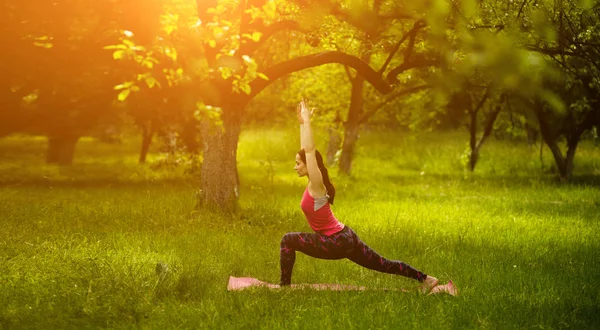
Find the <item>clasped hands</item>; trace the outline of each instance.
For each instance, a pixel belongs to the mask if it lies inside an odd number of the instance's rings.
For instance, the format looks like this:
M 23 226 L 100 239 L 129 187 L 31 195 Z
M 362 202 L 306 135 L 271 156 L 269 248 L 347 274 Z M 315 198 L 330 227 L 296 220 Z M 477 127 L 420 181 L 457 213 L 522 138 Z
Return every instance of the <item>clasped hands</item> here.
M 297 116 L 300 123 L 300 124 L 304 124 L 306 122 L 310 122 L 310 119 L 313 115 L 315 108 L 309 109 L 306 104 L 306 100 L 303 98 L 299 103 L 297 106 Z

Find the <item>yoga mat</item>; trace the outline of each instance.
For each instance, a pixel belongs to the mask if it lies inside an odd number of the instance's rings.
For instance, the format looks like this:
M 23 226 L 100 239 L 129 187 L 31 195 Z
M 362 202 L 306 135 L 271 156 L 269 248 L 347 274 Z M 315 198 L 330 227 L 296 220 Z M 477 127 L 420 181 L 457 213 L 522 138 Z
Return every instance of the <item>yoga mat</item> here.
M 230 291 L 237 291 L 245 289 L 251 287 L 267 287 L 273 289 L 278 289 L 281 287 L 279 285 L 261 281 L 255 278 L 247 277 L 237 277 L 229 276 L 229 282 L 227 288 Z M 362 291 L 367 289 L 366 287 L 358 286 L 335 284 L 293 284 L 289 286 L 292 288 L 306 288 L 320 290 L 346 291 L 351 290 L 358 290 Z
M 386 289 L 369 289 L 363 286 L 359 286 L 338 284 L 325 284 L 322 283 L 318 284 L 291 284 L 289 288 L 300 289 L 329 290 L 334 291 L 362 291 L 366 290 L 410 292 L 414 290 L 411 290 L 398 288 Z M 281 289 L 279 285 L 262 281 L 251 277 L 236 277 L 230 276 L 227 288 L 228 291 L 239 291 L 253 287 L 266 287 L 272 289 Z M 450 281 L 444 285 L 438 285 L 431 290 L 430 294 L 443 293 L 447 293 L 454 296 L 458 294 L 456 289 L 452 281 Z

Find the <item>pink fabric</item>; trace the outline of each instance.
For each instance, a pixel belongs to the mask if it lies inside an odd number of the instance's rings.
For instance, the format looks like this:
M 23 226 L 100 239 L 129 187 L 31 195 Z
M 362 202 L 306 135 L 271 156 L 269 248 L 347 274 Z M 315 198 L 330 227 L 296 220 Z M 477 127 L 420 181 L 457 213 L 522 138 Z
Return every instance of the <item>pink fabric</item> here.
M 255 278 L 247 277 L 236 277 L 230 276 L 227 287 L 227 291 L 239 291 L 253 287 L 266 287 L 272 289 L 279 289 L 282 288 L 278 285 L 262 281 Z M 343 291 L 354 290 L 363 291 L 369 289 L 363 286 L 359 286 L 339 284 L 292 284 L 290 287 L 294 289 L 307 289 L 324 290 Z M 458 296 L 458 290 L 451 280 L 446 285 L 438 285 L 433 288 L 429 294 L 447 293 L 453 296 Z M 412 290 L 401 288 L 376 288 L 370 290 L 392 291 L 411 292 Z
M 263 286 L 270 288 L 279 288 L 279 285 L 277 285 L 261 281 L 255 278 L 245 277 L 236 277 L 230 276 L 227 288 L 228 291 L 237 291 L 242 290 L 249 287 L 258 286 L 258 287 Z
M 245 277 L 236 277 L 230 276 L 227 288 L 228 291 L 240 291 L 252 287 L 266 287 L 272 289 L 277 289 L 282 288 L 278 285 L 262 281 L 255 278 Z M 304 289 L 327 290 L 339 291 L 354 290 L 364 291 L 367 288 L 360 286 L 347 285 L 337 284 L 294 284 L 289 287 L 296 289 Z
M 315 199 L 309 194 L 308 187 L 304 192 L 301 204 L 301 208 L 305 215 L 309 224 L 314 231 L 328 236 L 340 231 L 345 227 L 334 215 L 328 202 L 316 211 L 314 211 L 314 207 Z

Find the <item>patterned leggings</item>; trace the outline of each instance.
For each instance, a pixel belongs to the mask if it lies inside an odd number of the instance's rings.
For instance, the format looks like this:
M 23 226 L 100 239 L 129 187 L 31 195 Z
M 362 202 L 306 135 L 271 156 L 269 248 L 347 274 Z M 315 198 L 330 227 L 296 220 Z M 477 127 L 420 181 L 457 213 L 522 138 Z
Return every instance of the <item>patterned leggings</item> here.
M 415 279 L 421 282 L 426 279 L 427 275 L 415 269 L 402 261 L 390 260 L 384 258 L 365 244 L 350 227 L 345 226 L 343 230 L 330 236 L 317 233 L 301 233 L 297 232 L 285 234 L 281 240 L 280 251 L 280 262 L 281 272 L 280 285 L 291 285 L 291 280 L 292 272 L 296 256 L 295 251 L 299 251 L 312 257 L 323 259 L 341 259 L 346 258 L 364 267 L 381 272 L 400 275 Z

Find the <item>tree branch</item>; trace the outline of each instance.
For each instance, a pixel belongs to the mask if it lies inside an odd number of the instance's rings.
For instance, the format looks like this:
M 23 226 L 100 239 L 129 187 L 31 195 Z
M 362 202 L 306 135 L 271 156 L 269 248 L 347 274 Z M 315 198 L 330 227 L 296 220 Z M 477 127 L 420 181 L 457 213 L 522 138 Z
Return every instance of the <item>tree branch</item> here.
M 571 51 L 567 51 L 567 50 L 563 51 L 558 48 L 542 48 L 538 46 L 532 45 L 524 45 L 524 49 L 540 53 L 546 55 L 565 55 L 574 56 L 578 56 L 580 55 L 576 53 Z
M 356 78 L 354 77 L 353 77 L 348 67 L 349 66 L 344 65 L 344 69 L 349 80 L 351 82 Z M 336 49 L 341 52 L 343 52 L 342 51 L 338 45 L 336 43 L 335 45 Z
M 409 63 L 413 53 L 416 37 L 417 30 L 416 32 L 416 30 L 410 35 L 408 47 L 406 48 L 404 56 L 404 62 Z
M 500 31 L 504 29 L 506 25 L 502 24 L 497 24 L 495 25 L 474 25 L 470 26 L 471 31 L 472 30 L 479 29 L 496 29 L 497 31 L 500 30 Z
M 423 84 L 419 85 L 397 90 L 387 95 L 384 100 L 376 105 L 369 111 L 363 114 L 359 120 L 359 125 L 363 124 L 373 115 L 388 103 L 403 95 L 405 95 L 418 92 L 419 91 L 431 88 L 430 85 Z
M 254 29 L 258 32 L 262 33 L 262 35 L 258 41 L 254 42 L 247 41 L 245 45 L 240 48 L 241 53 L 246 55 L 250 55 L 272 36 L 276 33 L 285 30 L 293 30 L 302 32 L 306 32 L 306 30 L 302 28 L 299 22 L 291 20 L 282 20 L 284 21 L 279 21 L 268 26 L 265 26 L 261 24 L 253 24 L 249 26 L 249 30 Z
M 384 20 L 402 19 L 414 19 L 414 16 L 406 13 L 397 13 L 385 15 L 382 15 L 376 12 L 370 11 L 362 12 L 360 16 L 353 15 L 344 9 L 339 5 L 335 5 L 330 8 L 330 13 L 338 18 L 338 19 L 349 23 L 363 32 L 371 34 L 377 30 L 377 26 Z
M 347 65 L 344 65 L 344 68 L 346 73 L 349 80 L 350 81 L 352 82 L 355 78 L 351 73 Z
M 523 0 L 523 1 L 520 7 L 517 17 L 516 16 L 515 20 L 518 20 L 522 14 L 525 6 L 527 4 L 528 0 Z
M 485 93 L 479 102 L 475 109 L 470 109 L 469 111 L 474 113 L 477 114 L 483 106 L 486 101 L 489 97 L 491 93 L 491 86 L 488 86 Z
M 416 16 L 406 12 L 399 11 L 388 14 L 380 14 L 371 10 L 360 11 L 360 15 L 354 15 L 349 11 L 342 7 L 339 3 L 334 1 L 312 0 L 294 0 L 292 1 L 302 8 L 319 8 L 324 12 L 328 13 L 334 16 L 339 20 L 348 23 L 363 32 L 368 34 L 372 34 L 376 33 L 382 21 L 398 19 L 416 19 Z
M 383 94 L 389 94 L 392 90 L 390 85 L 382 79 L 381 75 L 376 72 L 366 63 L 359 58 L 339 51 L 328 51 L 299 57 L 279 63 L 262 71 L 270 80 L 256 79 L 250 84 L 251 88 L 251 92 L 248 98 L 252 98 L 278 79 L 289 74 L 309 68 L 327 64 L 338 63 L 352 68 L 365 78 L 373 87 Z
M 440 59 L 427 59 L 423 55 L 414 60 L 409 62 L 405 62 L 391 70 L 386 77 L 386 81 L 390 84 L 397 84 L 398 82 L 397 76 L 403 72 L 409 70 L 409 69 L 426 67 L 439 65 L 441 61 Z
M 410 30 L 405 34 L 402 37 L 395 46 L 394 48 L 378 72 L 381 74 L 387 69 L 387 67 L 391 61 L 396 52 L 398 51 L 401 45 L 408 37 L 412 35 L 416 35 L 416 34 L 418 30 L 426 25 L 423 20 L 418 20 L 413 26 L 411 30 Z
M 484 128 L 484 131 L 477 144 L 477 149 L 480 149 L 482 145 L 492 132 L 495 121 L 502 108 L 503 107 L 499 104 L 498 104 L 488 118 Z

